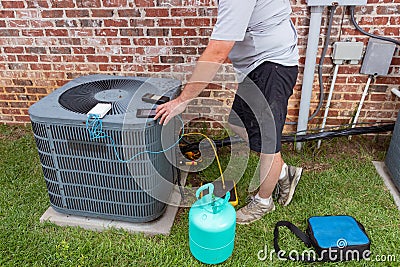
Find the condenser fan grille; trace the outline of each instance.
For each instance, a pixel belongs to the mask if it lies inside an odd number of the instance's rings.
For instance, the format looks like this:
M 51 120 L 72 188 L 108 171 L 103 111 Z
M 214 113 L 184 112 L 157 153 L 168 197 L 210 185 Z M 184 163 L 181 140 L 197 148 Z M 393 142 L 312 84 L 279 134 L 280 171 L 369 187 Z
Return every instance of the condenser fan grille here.
M 109 113 L 109 115 L 123 114 L 126 113 L 130 102 L 138 88 L 144 83 L 138 80 L 118 79 L 113 79 L 111 80 L 102 80 L 86 83 L 73 87 L 62 94 L 59 98 L 60 105 L 66 109 L 81 114 L 87 114 L 97 103 L 112 103 L 112 108 Z

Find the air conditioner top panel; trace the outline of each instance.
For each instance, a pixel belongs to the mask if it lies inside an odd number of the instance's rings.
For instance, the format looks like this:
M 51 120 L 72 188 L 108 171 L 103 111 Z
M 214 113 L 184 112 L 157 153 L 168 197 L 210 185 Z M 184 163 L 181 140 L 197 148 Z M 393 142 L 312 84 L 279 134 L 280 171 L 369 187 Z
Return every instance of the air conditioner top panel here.
M 155 122 L 151 119 L 137 118 L 135 116 L 137 109 L 147 109 L 154 108 L 153 104 L 142 102 L 141 97 L 146 93 L 150 93 L 167 96 L 173 99 L 179 94 L 181 84 L 179 80 L 162 78 L 137 77 L 133 77 L 102 75 L 89 75 L 80 77 L 69 82 L 31 106 L 29 112 L 32 121 L 39 122 L 47 122 L 67 124 L 73 124 L 86 122 L 88 112 L 98 103 L 110 103 L 112 108 L 103 119 L 104 125 L 110 126 L 114 125 L 120 128 L 122 123 L 133 125 L 141 125 Z M 129 116 L 129 120 L 125 119 Z

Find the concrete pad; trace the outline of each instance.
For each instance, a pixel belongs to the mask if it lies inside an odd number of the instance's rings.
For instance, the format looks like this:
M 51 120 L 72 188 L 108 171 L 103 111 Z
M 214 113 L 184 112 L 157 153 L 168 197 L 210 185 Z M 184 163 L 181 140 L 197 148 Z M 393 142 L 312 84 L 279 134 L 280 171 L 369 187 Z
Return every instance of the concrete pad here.
M 48 221 L 60 226 L 70 226 L 79 227 L 90 230 L 101 231 L 113 228 L 123 229 L 124 230 L 135 233 L 142 233 L 150 235 L 156 235 L 158 234 L 169 235 L 172 226 L 181 201 L 181 195 L 178 186 L 175 186 L 173 192 L 171 193 L 170 200 L 171 205 L 168 205 L 164 214 L 154 221 L 143 223 L 133 223 L 104 219 L 85 217 L 60 213 L 56 211 L 50 206 L 45 213 L 41 216 L 40 221 L 41 223 Z
M 397 188 L 393 182 L 391 177 L 387 170 L 387 168 L 384 162 L 374 161 L 372 161 L 378 173 L 382 178 L 386 186 L 389 190 L 394 199 L 396 205 L 399 210 L 400 210 L 400 193 Z

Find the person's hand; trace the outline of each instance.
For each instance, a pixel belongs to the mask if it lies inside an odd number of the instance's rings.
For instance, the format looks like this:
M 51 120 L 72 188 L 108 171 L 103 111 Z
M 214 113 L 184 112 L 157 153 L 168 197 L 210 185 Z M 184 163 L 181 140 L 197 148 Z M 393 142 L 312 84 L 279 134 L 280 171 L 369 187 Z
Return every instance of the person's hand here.
M 161 124 L 165 125 L 175 116 L 181 113 L 185 110 L 188 103 L 188 101 L 182 101 L 179 97 L 177 98 L 172 100 L 164 104 L 160 105 L 156 108 L 156 115 L 153 120 L 158 120 L 156 119 L 160 118 L 160 120 L 159 124 Z

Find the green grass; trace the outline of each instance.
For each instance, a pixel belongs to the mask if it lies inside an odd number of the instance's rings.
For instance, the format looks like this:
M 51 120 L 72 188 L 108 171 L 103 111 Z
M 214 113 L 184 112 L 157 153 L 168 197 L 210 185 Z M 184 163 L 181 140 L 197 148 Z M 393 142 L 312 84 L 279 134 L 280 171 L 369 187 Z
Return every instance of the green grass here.
M 38 220 L 49 206 L 49 201 L 34 141 L 29 128 L 1 126 L 0 131 L 0 222 L 0 266 L 203 266 L 190 255 L 188 243 L 188 209 L 183 209 L 179 214 L 172 229 L 170 236 L 156 236 L 150 237 L 114 229 L 102 232 L 94 232 L 72 227 L 60 227 L 50 223 L 41 224 Z M 304 230 L 306 226 L 306 218 L 316 215 L 339 214 L 347 214 L 353 216 L 363 223 L 372 241 L 371 249 L 373 257 L 381 255 L 396 255 L 396 262 L 381 262 L 379 266 L 396 266 L 400 264 L 400 217 L 392 198 L 370 161 L 384 159 L 385 144 L 377 146 L 373 141 L 353 138 L 351 142 L 342 138 L 324 142 L 320 150 L 314 149 L 314 143 L 308 144 L 301 153 L 294 152 L 291 145 L 286 145 L 283 150 L 285 159 L 289 164 L 303 166 L 305 170 L 292 203 L 287 207 L 277 206 L 276 211 L 249 226 L 238 225 L 233 256 L 220 266 L 300 266 L 298 262 L 283 262 L 274 257 L 272 261 L 268 258 L 264 261 L 258 260 L 257 253 L 265 247 L 272 248 L 273 232 L 274 224 L 280 220 L 289 220 Z M 257 159 L 253 154 L 243 178 L 238 185 L 240 196 L 240 206 L 244 205 L 248 183 L 256 165 Z M 285 250 L 304 249 L 300 242 L 287 231 L 283 231 L 281 245 Z M 360 261 L 334 264 L 317 264 L 323 266 L 376 266 L 377 262 Z M 204 177 L 217 177 L 219 173 L 215 163 L 200 174 Z M 225 166 L 230 157 L 222 156 L 221 160 Z

